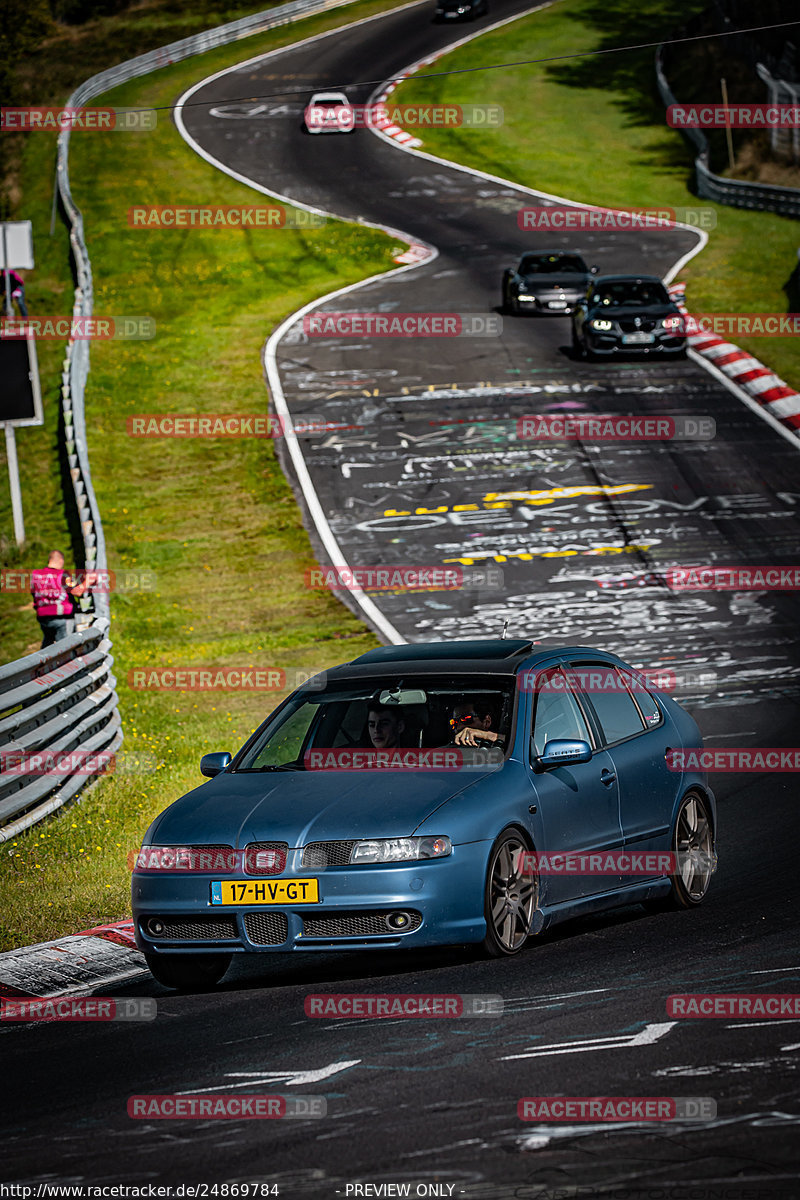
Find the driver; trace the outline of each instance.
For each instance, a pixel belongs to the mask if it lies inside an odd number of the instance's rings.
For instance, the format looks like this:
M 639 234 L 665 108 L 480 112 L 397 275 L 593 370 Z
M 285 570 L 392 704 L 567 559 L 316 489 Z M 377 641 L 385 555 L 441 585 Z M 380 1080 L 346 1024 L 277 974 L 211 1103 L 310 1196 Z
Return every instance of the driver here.
M 475 747 L 488 743 L 504 746 L 505 737 L 496 730 L 497 722 L 496 711 L 493 706 L 477 699 L 472 699 L 457 703 L 454 707 L 450 723 L 453 744 Z

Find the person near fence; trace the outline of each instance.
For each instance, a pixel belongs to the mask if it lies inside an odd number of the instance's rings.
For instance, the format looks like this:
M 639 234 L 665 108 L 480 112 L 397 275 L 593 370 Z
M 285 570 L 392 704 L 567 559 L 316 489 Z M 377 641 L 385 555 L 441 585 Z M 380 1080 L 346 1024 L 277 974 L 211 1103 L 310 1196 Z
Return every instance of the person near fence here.
M 55 550 L 50 554 L 46 568 L 31 571 L 31 590 L 35 612 L 43 634 L 42 649 L 69 636 L 74 630 L 75 601 L 90 589 L 93 579 L 92 573 L 88 573 L 79 581 L 68 575 L 64 569 L 65 560 L 62 552 Z
M 24 318 L 29 315 L 25 299 L 25 288 L 24 281 L 20 275 L 12 269 L 2 271 L 3 304 L 5 305 L 6 294 L 6 277 L 8 277 L 9 288 L 12 301 L 16 301 L 20 314 Z M 14 312 L 8 312 L 7 316 L 12 316 Z

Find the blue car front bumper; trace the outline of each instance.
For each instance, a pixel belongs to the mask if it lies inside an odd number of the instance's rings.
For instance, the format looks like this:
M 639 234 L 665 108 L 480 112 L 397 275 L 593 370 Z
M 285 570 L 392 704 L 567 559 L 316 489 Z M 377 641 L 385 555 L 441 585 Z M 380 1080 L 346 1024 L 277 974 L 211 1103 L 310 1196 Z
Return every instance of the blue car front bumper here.
M 321 872 L 300 869 L 300 851 L 291 852 L 287 870 L 279 877 L 236 875 L 236 880 L 259 883 L 313 878 L 319 881 L 319 902 L 305 903 L 212 905 L 212 881 L 231 877 L 205 872 L 134 872 L 132 882 L 133 915 L 137 946 L 146 953 L 273 952 L 411 947 L 478 942 L 485 936 L 484 885 L 490 842 L 476 842 L 454 846 L 451 856 L 408 863 L 329 867 Z M 400 924 L 393 927 L 389 919 L 400 915 Z

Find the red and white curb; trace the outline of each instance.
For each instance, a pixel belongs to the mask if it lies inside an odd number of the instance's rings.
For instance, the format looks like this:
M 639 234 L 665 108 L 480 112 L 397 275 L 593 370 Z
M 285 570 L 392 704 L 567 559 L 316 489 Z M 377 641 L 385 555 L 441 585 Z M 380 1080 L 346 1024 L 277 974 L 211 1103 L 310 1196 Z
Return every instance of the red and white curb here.
M 148 973 L 144 957 L 135 947 L 132 921 L 123 921 L 111 925 L 96 927 L 71 936 L 6 952 L 0 954 L 0 999 L 45 998 L 77 995 L 128 982 Z
M 687 340 L 690 348 L 706 359 L 766 412 L 796 436 L 800 437 L 800 395 L 771 370 L 750 354 L 713 333 L 702 332 L 690 335 Z M 689 315 L 685 303 L 685 283 L 674 283 L 667 288 L 682 313 Z
M 372 116 L 371 122 L 374 127 L 380 130 L 383 135 L 401 144 L 414 148 L 423 145 L 422 140 L 407 132 L 393 122 L 388 115 Z M 437 54 L 408 69 L 396 78 L 385 84 L 383 90 L 371 99 L 371 104 L 384 106 L 388 98 L 404 80 L 408 78 L 422 65 L 428 65 L 441 55 Z

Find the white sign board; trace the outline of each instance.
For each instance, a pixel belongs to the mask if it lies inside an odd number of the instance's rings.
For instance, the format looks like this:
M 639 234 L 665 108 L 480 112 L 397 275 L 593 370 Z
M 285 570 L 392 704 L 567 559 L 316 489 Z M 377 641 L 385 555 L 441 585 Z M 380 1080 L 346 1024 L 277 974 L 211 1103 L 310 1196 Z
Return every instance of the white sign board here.
M 34 262 L 32 228 L 31 221 L 2 222 L 2 234 L 0 238 L 0 268 L 21 269 L 34 269 Z

